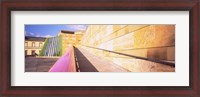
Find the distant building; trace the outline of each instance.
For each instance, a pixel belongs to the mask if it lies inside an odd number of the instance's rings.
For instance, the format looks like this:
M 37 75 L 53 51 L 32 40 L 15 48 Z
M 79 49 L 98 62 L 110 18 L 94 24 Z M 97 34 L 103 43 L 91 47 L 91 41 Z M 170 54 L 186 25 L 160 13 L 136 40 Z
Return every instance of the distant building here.
M 46 38 L 38 37 L 34 37 L 26 36 L 25 39 L 25 56 L 32 56 L 39 55 L 39 53 L 40 53 L 43 46 Z
M 76 32 L 72 31 L 61 30 L 58 34 L 58 36 L 62 36 L 62 54 L 64 54 L 70 45 L 71 46 L 76 46 L 80 45 L 80 42 L 82 38 L 83 34 L 84 31 L 74 31 Z
M 35 37 L 26 37 L 25 40 L 25 55 L 28 56 L 33 56 L 37 55 L 42 56 L 50 56 L 48 57 L 55 56 L 62 56 L 66 52 L 69 47 L 74 46 L 79 46 L 83 35 L 84 31 L 71 31 L 61 30 L 58 34 L 57 36 L 47 38 Z

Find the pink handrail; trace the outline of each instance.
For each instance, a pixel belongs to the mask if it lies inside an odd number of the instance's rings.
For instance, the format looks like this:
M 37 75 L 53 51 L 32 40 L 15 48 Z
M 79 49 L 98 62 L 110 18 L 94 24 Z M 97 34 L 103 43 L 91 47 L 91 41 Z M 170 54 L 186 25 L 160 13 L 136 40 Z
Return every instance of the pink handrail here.
M 70 46 L 67 50 L 65 54 L 60 58 L 58 59 L 54 65 L 50 68 L 49 72 L 76 72 L 76 67 L 74 55 L 74 50 L 73 46 Z

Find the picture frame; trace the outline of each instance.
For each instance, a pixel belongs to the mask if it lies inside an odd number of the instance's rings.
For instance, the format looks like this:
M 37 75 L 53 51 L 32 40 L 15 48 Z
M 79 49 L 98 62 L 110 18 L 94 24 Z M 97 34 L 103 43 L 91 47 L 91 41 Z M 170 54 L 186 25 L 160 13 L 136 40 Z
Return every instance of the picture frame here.
M 1 96 L 5 97 L 26 96 L 43 96 L 47 97 L 52 96 L 86 96 L 120 96 L 154 97 L 200 97 L 200 86 L 199 53 L 199 0 L 147 0 L 95 0 L 96 1 L 88 0 L 83 1 L 81 0 L 66 0 L 68 1 L 61 0 L 57 1 L 51 0 L 50 1 L 44 0 L 29 1 L 19 0 L 10 0 L 8 1 L 2 1 L 1 4 L 1 36 L 0 34 L 1 39 L 1 43 L 3 46 L 1 48 L 1 83 Z M 11 78 L 12 71 L 11 68 L 11 49 L 13 49 L 11 45 L 11 11 L 189 11 L 189 23 L 190 51 L 189 62 L 190 60 L 189 73 L 189 86 L 11 86 L 12 79 Z

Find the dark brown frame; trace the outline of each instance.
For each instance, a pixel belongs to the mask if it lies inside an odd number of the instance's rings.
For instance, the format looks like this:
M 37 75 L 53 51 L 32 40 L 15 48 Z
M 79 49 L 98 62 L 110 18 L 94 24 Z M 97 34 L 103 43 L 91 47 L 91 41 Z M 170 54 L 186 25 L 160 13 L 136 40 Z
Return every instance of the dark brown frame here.
M 199 49 L 199 33 L 200 29 L 199 20 L 199 0 L 83 0 L 85 1 L 79 0 L 46 0 L 5 0 L 1 2 L 1 24 L 0 28 L 1 32 L 0 36 L 1 42 L 0 55 L 1 69 L 0 67 L 1 73 L 1 81 L 1 91 L 0 96 L 6 97 L 9 96 L 15 97 L 28 96 L 36 97 L 41 96 L 53 97 L 62 96 L 77 96 L 75 97 L 82 96 L 86 97 L 91 96 L 117 96 L 122 97 L 120 96 L 154 97 L 200 97 L 200 76 L 199 54 L 200 56 Z M 60 87 L 62 86 L 54 86 L 56 87 L 50 86 L 33 86 L 35 87 L 27 86 L 28 87 L 22 86 L 11 86 L 11 41 L 11 11 L 36 11 L 34 10 L 41 11 L 59 11 L 63 10 L 68 11 L 189 11 L 190 13 L 190 46 L 190 82 L 188 87 L 184 86 L 148 86 L 144 87 L 144 86 L 139 87 L 131 86 L 83 86 L 69 86 L 71 87 L 66 86 Z

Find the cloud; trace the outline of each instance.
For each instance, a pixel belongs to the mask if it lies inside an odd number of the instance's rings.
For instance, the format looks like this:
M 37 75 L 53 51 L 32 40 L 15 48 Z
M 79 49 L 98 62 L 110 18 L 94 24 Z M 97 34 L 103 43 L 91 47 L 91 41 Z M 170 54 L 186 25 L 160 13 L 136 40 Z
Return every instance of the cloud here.
M 32 32 L 28 33 L 32 36 L 34 36 L 34 33 L 30 33 Z
M 41 35 L 30 32 L 25 32 L 26 36 L 37 37 L 54 37 L 51 35 Z
M 51 35 L 46 35 L 43 37 L 54 37 Z
M 87 26 L 88 25 L 67 25 L 67 27 L 74 28 L 72 29 L 79 30 L 86 30 Z
M 25 31 L 25 35 L 28 36 L 35 36 L 35 34 L 34 33 Z
M 53 37 L 55 36 L 49 35 L 38 35 L 40 34 L 35 35 L 34 33 L 26 33 L 26 36 L 39 37 L 43 37 L 50 38 L 48 37 Z

